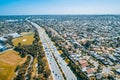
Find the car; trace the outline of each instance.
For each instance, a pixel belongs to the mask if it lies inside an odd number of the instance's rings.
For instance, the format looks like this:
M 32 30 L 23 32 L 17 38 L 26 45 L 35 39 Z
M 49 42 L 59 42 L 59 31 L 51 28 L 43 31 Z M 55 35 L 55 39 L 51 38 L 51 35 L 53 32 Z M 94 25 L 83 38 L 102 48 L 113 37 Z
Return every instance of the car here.
M 55 72 L 53 71 L 52 71 L 53 73 Z
M 57 76 L 57 72 L 55 75 Z

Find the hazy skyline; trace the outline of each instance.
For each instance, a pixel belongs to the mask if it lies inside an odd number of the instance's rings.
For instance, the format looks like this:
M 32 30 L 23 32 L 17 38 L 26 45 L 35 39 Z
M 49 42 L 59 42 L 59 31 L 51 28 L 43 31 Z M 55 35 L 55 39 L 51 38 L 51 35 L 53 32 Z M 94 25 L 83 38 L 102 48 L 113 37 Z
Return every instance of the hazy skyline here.
M 35 15 L 44 14 L 120 14 L 120 0 L 0 0 L 0 15 L 33 15 L 37 14 Z

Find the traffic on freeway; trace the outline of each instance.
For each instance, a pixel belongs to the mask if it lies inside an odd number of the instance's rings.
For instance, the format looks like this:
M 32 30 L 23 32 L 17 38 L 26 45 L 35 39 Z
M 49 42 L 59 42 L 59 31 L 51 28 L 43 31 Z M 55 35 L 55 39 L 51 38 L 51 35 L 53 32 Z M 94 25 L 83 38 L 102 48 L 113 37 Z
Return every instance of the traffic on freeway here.
M 48 63 L 50 67 L 52 74 L 54 80 L 65 80 L 63 79 L 72 80 L 77 80 L 77 78 L 76 77 L 67 65 L 66 63 L 60 55 L 58 51 L 55 46 L 54 46 L 52 42 L 46 33 L 44 29 L 35 23 L 31 22 L 32 21 L 26 20 L 29 22 L 38 30 L 39 36 L 41 40 L 45 53 L 46 57 L 47 57 Z M 60 66 L 62 70 L 63 74 L 62 74 L 59 68 L 59 66 Z M 63 75 L 64 73 L 65 77 L 63 77 Z

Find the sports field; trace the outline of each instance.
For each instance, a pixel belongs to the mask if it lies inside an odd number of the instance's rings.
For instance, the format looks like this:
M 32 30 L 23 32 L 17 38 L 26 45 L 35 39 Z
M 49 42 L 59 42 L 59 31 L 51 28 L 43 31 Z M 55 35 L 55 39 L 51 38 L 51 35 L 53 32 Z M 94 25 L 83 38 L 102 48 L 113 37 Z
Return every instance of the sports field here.
M 31 45 L 33 43 L 34 39 L 34 33 L 28 32 L 28 34 L 26 33 L 22 33 L 25 35 L 19 38 L 13 39 L 12 41 L 14 46 L 18 46 L 19 43 L 21 43 L 21 45 Z
M 13 50 L 9 50 L 1 54 L 0 55 L 0 80 L 13 80 L 11 79 L 15 76 L 15 72 L 14 71 L 16 67 L 23 59 L 21 58 L 20 57 L 18 54 L 19 53 Z

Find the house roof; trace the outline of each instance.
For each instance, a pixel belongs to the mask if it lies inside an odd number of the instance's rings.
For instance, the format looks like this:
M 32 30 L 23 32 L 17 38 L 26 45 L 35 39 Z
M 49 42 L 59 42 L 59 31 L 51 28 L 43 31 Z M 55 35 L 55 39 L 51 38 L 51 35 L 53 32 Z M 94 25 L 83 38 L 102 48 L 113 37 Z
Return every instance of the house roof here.
M 94 68 L 89 68 L 89 70 L 88 68 L 86 72 L 89 74 L 96 72 L 96 69 Z
M 120 73 L 120 69 L 116 69 L 116 71 Z
M 86 67 L 90 65 L 87 63 L 83 63 L 85 64 L 81 64 L 82 69 L 84 67 Z
M 85 60 L 80 60 L 79 62 L 80 64 L 84 64 L 88 62 Z
M 0 38 L 1 41 L 6 41 L 8 39 L 1 37 Z
M 17 33 L 10 33 L 12 34 L 8 34 L 8 36 L 13 36 L 13 38 L 16 38 L 22 36 Z

